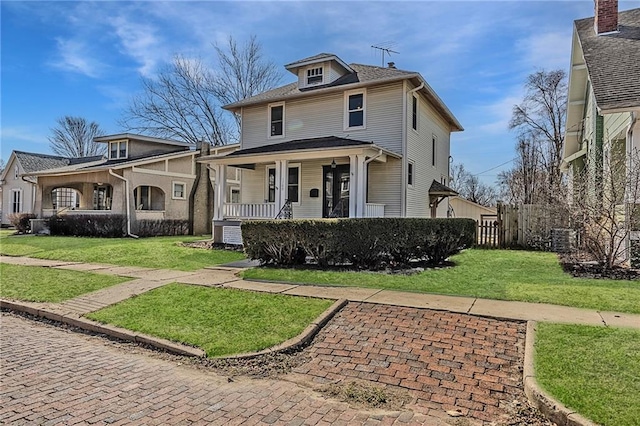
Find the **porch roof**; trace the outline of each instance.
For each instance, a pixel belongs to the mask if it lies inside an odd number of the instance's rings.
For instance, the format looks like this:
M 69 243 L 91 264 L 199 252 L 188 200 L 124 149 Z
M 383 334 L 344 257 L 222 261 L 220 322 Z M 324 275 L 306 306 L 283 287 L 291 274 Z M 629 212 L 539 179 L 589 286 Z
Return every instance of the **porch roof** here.
M 297 140 L 238 150 L 224 156 L 210 156 L 204 157 L 198 161 L 238 165 L 261 162 L 266 158 L 271 159 L 275 158 L 304 159 L 323 158 L 361 153 L 374 155 L 381 152 L 385 157 L 390 156 L 396 158 L 401 158 L 401 156 L 386 150 L 371 142 L 363 141 L 332 136 Z

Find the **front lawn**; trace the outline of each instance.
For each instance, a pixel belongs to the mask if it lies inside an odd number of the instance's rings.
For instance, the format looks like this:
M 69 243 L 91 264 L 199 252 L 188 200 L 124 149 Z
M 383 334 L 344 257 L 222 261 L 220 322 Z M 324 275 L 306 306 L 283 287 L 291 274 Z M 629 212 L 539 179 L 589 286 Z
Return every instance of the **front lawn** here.
M 44 236 L 11 236 L 1 235 L 0 240 L 0 255 L 23 256 L 45 259 L 93 263 L 103 263 L 124 266 L 130 266 L 181 270 L 186 271 L 192 271 L 208 266 L 236 261 L 245 258 L 242 253 L 232 251 L 199 249 L 179 246 L 180 242 L 196 241 L 202 237 L 183 236 L 175 237 L 161 237 L 134 239 L 130 238 L 99 238 Z
M 537 330 L 535 365 L 538 383 L 547 391 L 569 408 L 598 423 L 607 426 L 636 426 L 640 424 L 640 330 L 572 325 L 567 325 L 540 323 Z
M 640 281 L 577 279 L 563 272 L 556 255 L 551 253 L 511 250 L 491 250 L 471 249 L 452 257 L 455 267 L 431 269 L 412 275 L 390 274 L 367 272 L 343 272 L 308 269 L 286 269 L 263 267 L 243 271 L 243 278 L 324 285 L 343 285 L 415 292 L 467 296 L 491 299 L 546 303 L 610 311 L 640 313 Z
M 23 266 L 0 263 L 0 275 L 1 279 L 0 292 L 0 297 L 25 301 L 42 302 L 59 302 L 76 297 L 83 294 L 131 280 L 131 278 L 94 274 L 92 273 L 41 267 Z
M 91 319 L 174 341 L 190 344 L 202 348 L 210 357 L 262 350 L 280 343 L 301 333 L 308 325 L 331 305 L 333 301 L 282 295 L 258 293 L 229 289 L 210 288 L 180 284 L 170 284 L 87 315 Z

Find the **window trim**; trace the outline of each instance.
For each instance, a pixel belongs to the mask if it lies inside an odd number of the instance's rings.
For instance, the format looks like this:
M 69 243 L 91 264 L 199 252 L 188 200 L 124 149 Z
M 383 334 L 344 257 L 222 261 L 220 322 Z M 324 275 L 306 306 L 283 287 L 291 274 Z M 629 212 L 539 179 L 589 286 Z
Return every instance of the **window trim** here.
M 128 152 L 129 154 L 128 145 L 128 140 L 123 140 L 109 141 L 108 151 L 108 155 L 109 159 L 124 159 L 128 158 Z M 112 148 L 111 150 L 113 144 L 117 144 L 116 157 L 112 156 Z M 125 143 L 125 152 L 124 156 L 120 155 L 121 149 L 121 144 Z
M 186 192 L 187 186 L 185 182 L 179 181 L 172 181 L 172 189 L 171 193 L 172 199 L 177 200 L 186 200 Z M 176 185 L 182 185 L 183 187 L 183 195 L 180 197 L 175 195 L 175 191 Z
M 417 134 L 419 131 L 419 99 L 418 97 L 415 93 L 411 96 L 413 97 L 412 104 L 412 121 L 411 126 L 413 131 L 414 130 Z
M 416 171 L 415 166 L 415 162 L 412 160 L 408 160 L 407 167 L 407 186 L 410 188 L 414 188 L 415 184 L 415 173 Z
M 288 167 L 287 172 L 288 174 L 288 169 L 293 168 L 298 168 L 298 180 L 297 184 L 298 188 L 298 201 L 291 203 L 294 205 L 300 205 L 302 196 L 301 185 L 301 175 L 302 171 L 301 167 L 301 163 L 289 163 L 287 167 Z M 274 170 L 274 174 L 276 169 L 275 165 L 269 165 L 265 167 L 265 199 L 267 203 L 273 203 L 276 201 L 269 201 L 269 170 Z M 273 191 L 277 191 L 277 188 Z M 288 187 L 287 189 L 287 195 L 288 193 Z M 277 182 L 275 186 L 277 187 Z
M 285 102 L 280 102 L 272 103 L 268 104 L 268 118 L 267 139 L 281 139 L 285 137 L 285 115 L 286 111 Z M 282 135 L 271 135 L 272 117 L 272 108 L 282 106 Z
M 343 127 L 345 131 L 361 130 L 365 130 L 367 122 L 366 118 L 367 114 L 367 93 L 366 88 L 362 89 L 359 89 L 347 91 L 344 92 L 344 108 Z M 349 109 L 349 98 L 354 95 L 358 95 L 362 94 L 363 99 L 362 104 L 363 122 L 362 126 L 357 126 L 349 127 L 349 120 L 351 111 Z M 352 111 L 356 112 L 357 110 Z

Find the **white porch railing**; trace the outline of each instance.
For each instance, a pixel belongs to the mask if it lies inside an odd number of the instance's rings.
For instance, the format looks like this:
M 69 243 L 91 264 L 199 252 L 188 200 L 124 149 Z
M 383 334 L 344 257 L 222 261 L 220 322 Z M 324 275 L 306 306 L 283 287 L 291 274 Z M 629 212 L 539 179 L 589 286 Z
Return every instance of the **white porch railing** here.
M 102 215 L 115 214 L 116 212 L 109 210 L 85 210 L 65 208 L 59 209 L 42 209 L 42 217 L 48 217 L 53 216 L 57 214 L 60 215 Z
M 370 218 L 375 218 L 384 217 L 384 210 L 385 204 L 367 203 L 366 202 L 365 211 L 365 217 Z
M 227 218 L 254 219 L 274 219 L 277 213 L 276 208 L 274 203 L 226 203 L 224 206 L 224 217 Z

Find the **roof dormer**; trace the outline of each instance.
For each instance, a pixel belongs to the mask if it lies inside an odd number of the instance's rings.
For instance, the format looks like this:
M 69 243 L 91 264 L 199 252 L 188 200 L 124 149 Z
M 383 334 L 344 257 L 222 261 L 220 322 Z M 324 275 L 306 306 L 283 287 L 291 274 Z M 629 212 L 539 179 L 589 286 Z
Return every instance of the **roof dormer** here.
M 323 53 L 288 64 L 285 67 L 287 70 L 298 76 L 298 89 L 308 89 L 329 84 L 335 81 L 341 77 L 355 72 L 352 68 L 335 55 L 328 53 Z

